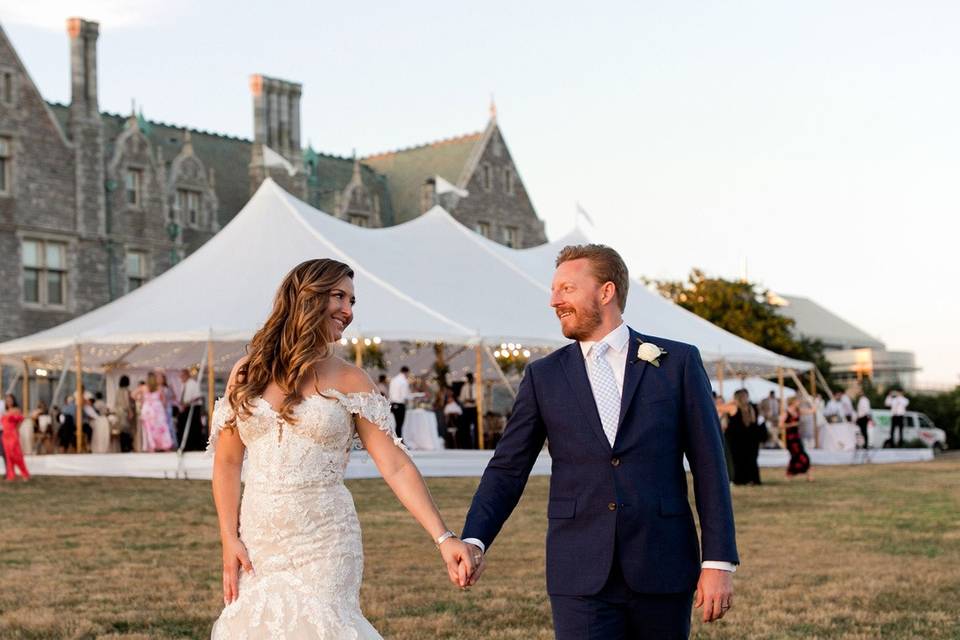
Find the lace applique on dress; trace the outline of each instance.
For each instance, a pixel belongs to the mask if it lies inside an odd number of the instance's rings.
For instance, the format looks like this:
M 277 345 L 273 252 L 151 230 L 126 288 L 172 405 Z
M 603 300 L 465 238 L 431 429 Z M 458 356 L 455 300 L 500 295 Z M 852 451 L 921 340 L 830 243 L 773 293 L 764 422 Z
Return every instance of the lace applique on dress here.
M 339 400 L 347 411 L 364 419 L 374 424 L 382 431 L 388 435 L 396 446 L 407 453 L 407 448 L 403 443 L 401 438 L 396 435 L 393 416 L 390 410 L 390 404 L 381 394 L 373 392 L 357 392 L 345 394 L 333 389 L 328 389 L 322 394 Z M 363 448 L 355 428 L 354 430 L 353 439 L 353 448 L 358 450 Z
M 207 457 L 212 457 L 215 452 L 217 442 L 221 431 L 226 423 L 234 417 L 234 412 L 227 397 L 221 397 L 215 401 L 212 417 L 212 420 L 209 431 L 209 435 L 207 447 L 205 452 Z

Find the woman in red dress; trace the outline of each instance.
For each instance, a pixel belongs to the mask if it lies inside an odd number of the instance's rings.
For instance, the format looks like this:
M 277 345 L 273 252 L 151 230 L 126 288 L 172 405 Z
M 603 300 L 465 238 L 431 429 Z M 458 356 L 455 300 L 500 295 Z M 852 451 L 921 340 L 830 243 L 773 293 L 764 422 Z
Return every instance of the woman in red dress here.
M 19 468 L 22 479 L 29 480 L 30 476 L 25 464 L 24 458 L 20 443 L 19 432 L 19 427 L 24 417 L 13 394 L 7 394 L 5 400 L 6 410 L 0 419 L 2 423 L 2 443 L 6 460 L 6 480 L 15 480 L 15 468 Z
M 795 396 L 789 399 L 785 413 L 781 417 L 781 423 L 785 430 L 786 447 L 790 455 L 790 458 L 786 472 L 787 479 L 792 479 L 799 475 L 805 475 L 808 481 L 814 480 L 810 471 L 810 459 L 805 449 L 799 430 L 800 416 L 802 412 L 800 405 L 799 397 Z

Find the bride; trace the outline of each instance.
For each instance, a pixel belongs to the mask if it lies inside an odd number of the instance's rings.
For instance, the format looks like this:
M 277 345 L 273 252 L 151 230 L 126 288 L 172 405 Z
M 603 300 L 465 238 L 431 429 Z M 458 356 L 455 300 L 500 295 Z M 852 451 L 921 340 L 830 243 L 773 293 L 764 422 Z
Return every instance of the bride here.
M 271 315 L 250 343 L 249 354 L 234 365 L 225 394 L 215 405 L 208 449 L 214 454 L 213 489 L 222 543 L 224 608 L 212 631 L 212 639 L 296 638 L 377 639 L 381 637 L 359 610 L 359 594 L 363 565 L 360 529 L 352 497 L 342 481 L 349 454 L 356 440 L 366 448 L 393 493 L 435 541 L 453 583 L 464 588 L 478 561 L 444 523 L 421 476 L 389 423 L 389 406 L 364 371 L 334 356 L 332 347 L 354 316 L 353 271 L 346 265 L 326 258 L 302 262 L 285 277 L 276 295 Z M 246 481 L 241 501 L 241 468 L 247 455 Z

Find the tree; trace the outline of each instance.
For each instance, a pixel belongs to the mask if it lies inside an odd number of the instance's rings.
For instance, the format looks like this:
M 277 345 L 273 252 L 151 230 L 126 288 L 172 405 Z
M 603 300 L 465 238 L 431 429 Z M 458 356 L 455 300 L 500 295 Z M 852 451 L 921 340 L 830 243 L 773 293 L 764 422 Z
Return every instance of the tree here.
M 744 280 L 733 281 L 707 276 L 701 269 L 693 269 L 686 281 L 658 280 L 646 280 L 646 284 L 653 285 L 660 294 L 682 307 L 718 326 L 757 345 L 791 358 L 813 362 L 830 384 L 834 386 L 830 371 L 830 364 L 824 355 L 822 342 L 802 336 L 796 337 L 793 330 L 795 321 L 778 313 L 775 306 L 768 301 L 769 291 L 759 289 L 758 285 Z

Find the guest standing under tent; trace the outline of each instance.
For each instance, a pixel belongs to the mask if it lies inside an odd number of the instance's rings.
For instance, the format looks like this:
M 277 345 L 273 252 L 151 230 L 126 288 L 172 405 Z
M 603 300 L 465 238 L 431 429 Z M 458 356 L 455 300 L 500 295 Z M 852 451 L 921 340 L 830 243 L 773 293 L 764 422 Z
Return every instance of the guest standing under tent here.
M 869 449 L 868 429 L 872 414 L 870 401 L 866 394 L 861 389 L 856 408 L 857 418 L 856 422 L 862 435 L 864 449 Z
M 182 386 L 179 404 L 179 412 L 177 418 L 178 442 L 183 442 L 185 432 L 186 439 L 184 450 L 189 451 L 201 451 L 205 449 L 207 439 L 204 430 L 202 418 L 205 414 L 203 398 L 198 381 L 187 368 L 180 371 L 180 378 Z M 189 433 L 186 432 L 189 421 Z
M 180 439 L 177 432 L 177 425 L 174 418 L 174 411 L 176 404 L 176 395 L 168 383 L 166 374 L 163 372 L 158 372 L 158 378 L 161 394 L 161 398 L 163 402 L 168 430 L 175 447 L 179 445 Z
M 20 442 L 19 427 L 24 418 L 16 399 L 12 394 L 7 394 L 5 400 L 5 410 L 0 421 L 2 425 L 2 442 L 6 463 L 6 480 L 11 481 L 15 480 L 15 470 L 19 470 L 22 480 L 29 480 L 30 475 L 26 467 Z
M 151 452 L 160 451 L 168 451 L 174 447 L 166 421 L 166 412 L 163 404 L 162 391 L 156 373 L 150 372 L 147 376 L 146 387 L 141 399 L 141 410 L 140 419 L 143 438 L 143 451 Z M 138 393 L 142 391 L 138 388 Z
M 124 453 L 129 452 L 133 449 L 133 438 L 136 427 L 136 414 L 135 405 L 129 389 L 130 381 L 128 376 L 124 375 L 119 378 L 119 385 L 114 401 L 113 412 L 117 420 L 117 428 L 119 435 L 120 450 Z
M 808 481 L 814 480 L 810 471 L 810 460 L 805 450 L 799 429 L 802 410 L 800 406 L 800 399 L 795 395 L 788 402 L 786 411 L 781 417 L 781 425 L 785 429 L 786 441 L 786 447 L 790 455 L 790 458 L 786 472 L 786 478 L 792 479 L 799 475 L 805 475 Z
M 733 462 L 733 484 L 744 485 L 748 484 L 757 485 L 761 484 L 760 474 L 758 465 L 759 445 L 765 438 L 765 428 L 758 424 L 756 408 L 750 403 L 748 393 L 744 388 L 735 392 L 725 436 L 728 442 Z

